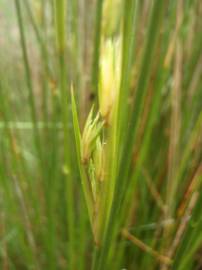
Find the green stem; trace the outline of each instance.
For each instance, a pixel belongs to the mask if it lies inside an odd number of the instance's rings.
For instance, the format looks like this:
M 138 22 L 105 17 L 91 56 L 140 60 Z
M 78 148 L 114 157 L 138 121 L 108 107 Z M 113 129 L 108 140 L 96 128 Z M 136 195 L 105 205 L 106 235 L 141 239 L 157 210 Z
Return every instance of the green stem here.
M 99 71 L 99 58 L 100 54 L 101 38 L 101 32 L 102 14 L 103 4 L 103 0 L 97 0 L 96 7 L 95 23 L 95 27 L 94 46 L 93 60 L 92 73 L 92 83 L 93 91 L 96 95 L 98 93 L 98 89 Z
M 71 169 L 71 159 L 70 155 L 71 151 L 71 134 L 68 128 L 68 123 L 70 123 L 70 117 L 68 107 L 69 109 L 69 102 L 70 92 L 68 91 L 67 80 L 67 76 L 65 60 L 66 36 L 66 1 L 64 0 L 54 0 L 55 23 L 57 43 L 57 49 L 59 65 L 59 87 L 61 95 L 61 102 L 62 116 L 64 139 L 64 160 L 65 164 L 64 165 L 67 171 L 66 184 L 67 206 L 67 213 L 68 235 L 69 239 L 68 248 L 68 269 L 74 269 L 74 265 L 75 261 L 74 262 L 75 254 L 74 249 L 75 245 L 74 240 L 75 242 L 74 227 L 74 213 L 73 182 L 73 175 Z

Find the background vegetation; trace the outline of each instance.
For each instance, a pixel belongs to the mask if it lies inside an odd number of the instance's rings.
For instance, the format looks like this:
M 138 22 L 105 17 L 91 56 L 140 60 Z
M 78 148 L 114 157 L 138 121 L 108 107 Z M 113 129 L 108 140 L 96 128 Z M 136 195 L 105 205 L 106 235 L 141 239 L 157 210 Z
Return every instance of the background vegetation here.
M 201 190 L 202 168 L 202 1 L 198 0 L 52 0 L 0 0 L 0 270 L 45 269 L 95 270 L 120 269 L 159 269 L 196 270 L 202 269 L 201 253 L 202 241 L 202 194 Z

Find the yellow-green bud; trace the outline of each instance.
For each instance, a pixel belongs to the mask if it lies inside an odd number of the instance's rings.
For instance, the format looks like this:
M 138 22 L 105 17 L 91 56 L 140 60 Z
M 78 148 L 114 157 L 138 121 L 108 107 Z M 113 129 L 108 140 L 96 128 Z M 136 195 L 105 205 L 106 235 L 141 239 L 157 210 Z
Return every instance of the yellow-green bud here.
M 82 163 L 86 164 L 89 160 L 96 145 L 96 140 L 98 136 L 99 135 L 103 125 L 101 121 L 99 119 L 99 113 L 93 120 L 93 109 L 91 109 L 91 110 L 86 121 L 81 140 L 81 159 Z
M 110 39 L 106 39 L 108 40 L 103 41 L 101 52 L 100 63 L 100 71 L 99 94 L 99 106 L 100 112 L 106 123 L 110 123 L 112 119 L 113 109 L 114 111 L 116 101 L 119 91 L 120 85 L 121 63 L 121 40 L 117 39 L 115 42 Z

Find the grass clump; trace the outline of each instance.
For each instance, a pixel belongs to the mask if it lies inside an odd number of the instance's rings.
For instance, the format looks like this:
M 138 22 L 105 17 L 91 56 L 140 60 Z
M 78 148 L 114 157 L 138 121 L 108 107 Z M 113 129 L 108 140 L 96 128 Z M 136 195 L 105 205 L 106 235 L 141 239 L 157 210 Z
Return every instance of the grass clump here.
M 79 0 L 45 0 L 34 1 L 13 0 L 9 9 L 7 1 L 0 0 L 1 13 L 0 20 L 3 35 L 0 34 L 1 55 L 0 80 L 0 203 L 1 208 L 0 219 L 0 269 L 68 269 L 73 270 L 142 269 L 179 270 L 202 269 L 200 257 L 202 245 L 201 221 L 202 139 L 202 38 L 201 27 L 202 6 L 200 0 L 189 1 L 159 0 L 148 1 L 130 0 L 88 0 L 84 2 Z

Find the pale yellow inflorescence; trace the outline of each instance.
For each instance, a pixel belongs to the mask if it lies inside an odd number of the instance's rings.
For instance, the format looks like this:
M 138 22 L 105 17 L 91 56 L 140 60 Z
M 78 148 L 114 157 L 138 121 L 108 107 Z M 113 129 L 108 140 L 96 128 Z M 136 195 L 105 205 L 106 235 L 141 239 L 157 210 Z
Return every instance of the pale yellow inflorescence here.
M 107 39 L 103 41 L 101 52 L 100 63 L 100 72 L 99 95 L 99 107 L 101 115 L 108 124 L 110 124 L 112 120 L 113 113 L 115 108 L 120 86 L 121 63 L 121 39 L 117 38 L 116 40 Z
M 93 108 L 90 112 L 85 125 L 81 139 L 81 159 L 84 164 L 88 162 L 94 150 L 95 150 L 97 137 L 98 137 L 102 128 L 102 123 L 99 119 L 99 115 L 98 113 L 94 119 L 93 116 Z

